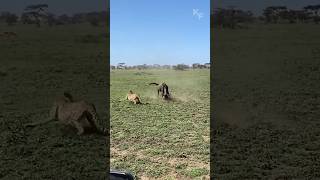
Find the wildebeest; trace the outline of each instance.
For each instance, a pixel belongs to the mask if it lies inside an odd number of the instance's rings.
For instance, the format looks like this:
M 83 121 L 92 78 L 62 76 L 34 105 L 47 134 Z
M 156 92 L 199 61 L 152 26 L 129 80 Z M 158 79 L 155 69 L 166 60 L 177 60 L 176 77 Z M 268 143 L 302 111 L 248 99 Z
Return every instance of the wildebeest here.
M 169 100 L 170 98 L 169 88 L 168 88 L 167 84 L 163 82 L 158 88 L 157 90 L 158 92 L 158 97 L 161 92 L 161 97 L 166 100 Z M 157 83 L 151 83 L 148 85 L 160 85 Z

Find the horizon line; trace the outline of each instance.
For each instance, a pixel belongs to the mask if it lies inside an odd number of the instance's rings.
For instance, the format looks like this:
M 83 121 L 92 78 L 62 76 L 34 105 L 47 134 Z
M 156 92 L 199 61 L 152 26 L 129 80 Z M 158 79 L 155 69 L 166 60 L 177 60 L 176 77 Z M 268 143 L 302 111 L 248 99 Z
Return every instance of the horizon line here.
M 153 65 L 167 66 L 170 65 L 168 66 L 181 65 L 179 64 L 186 65 L 201 64 L 209 64 L 207 63 L 211 64 L 211 62 L 202 63 L 198 63 L 196 62 L 194 63 L 189 64 L 185 63 L 170 64 L 155 64 L 157 63 L 153 64 L 145 64 L 147 63 L 141 64 L 129 64 L 129 65 L 125 63 L 123 63 L 124 65 L 129 66 L 135 66 L 148 65 L 146 66 L 150 65 L 148 66 Z M 112 64 L 110 62 L 110 66 L 116 66 L 120 64 L 122 64 L 122 63 Z

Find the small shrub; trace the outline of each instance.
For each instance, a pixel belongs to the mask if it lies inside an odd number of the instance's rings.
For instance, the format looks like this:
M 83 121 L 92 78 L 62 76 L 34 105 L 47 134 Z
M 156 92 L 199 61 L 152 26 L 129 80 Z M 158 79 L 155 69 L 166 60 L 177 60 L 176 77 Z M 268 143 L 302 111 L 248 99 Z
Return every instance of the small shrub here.
M 98 43 L 102 42 L 103 38 L 100 37 L 100 36 L 88 34 L 86 35 L 80 36 L 76 38 L 76 42 L 87 43 Z
M 185 70 L 189 68 L 189 66 L 184 64 L 179 64 L 175 66 L 172 67 L 176 70 Z
M 0 76 L 4 77 L 7 76 L 7 72 L 0 70 Z

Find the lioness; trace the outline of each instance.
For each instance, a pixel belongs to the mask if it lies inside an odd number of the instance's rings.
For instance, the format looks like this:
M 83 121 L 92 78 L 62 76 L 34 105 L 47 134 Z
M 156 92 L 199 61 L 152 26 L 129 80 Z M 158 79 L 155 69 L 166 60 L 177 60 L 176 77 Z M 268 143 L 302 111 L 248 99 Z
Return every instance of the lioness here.
M 157 90 L 158 94 L 159 97 L 159 93 L 161 93 L 161 97 L 166 100 L 170 99 L 170 96 L 169 89 L 166 83 L 163 82 L 158 88 Z M 149 85 L 160 85 L 157 83 L 149 83 Z
M 13 32 L 4 32 L 0 34 L 1 39 L 2 37 L 7 39 L 16 38 L 17 36 L 17 34 Z
M 14 32 L 4 32 L 2 33 L 8 37 L 17 37 L 17 34 Z
M 134 103 L 135 104 L 142 104 L 140 100 L 140 97 L 136 94 L 132 92 L 134 91 L 130 90 L 126 97 L 126 99 Z
M 66 125 L 70 125 L 78 130 L 77 135 L 82 135 L 85 131 L 85 130 L 89 131 L 93 131 L 105 135 L 107 133 L 105 129 L 98 129 L 97 124 L 98 116 L 94 105 L 83 100 L 78 101 L 74 101 L 71 94 L 64 92 L 64 96 L 56 98 L 50 111 L 48 120 L 42 122 L 27 124 L 26 127 L 33 127 L 38 125 L 43 124 L 56 120 Z

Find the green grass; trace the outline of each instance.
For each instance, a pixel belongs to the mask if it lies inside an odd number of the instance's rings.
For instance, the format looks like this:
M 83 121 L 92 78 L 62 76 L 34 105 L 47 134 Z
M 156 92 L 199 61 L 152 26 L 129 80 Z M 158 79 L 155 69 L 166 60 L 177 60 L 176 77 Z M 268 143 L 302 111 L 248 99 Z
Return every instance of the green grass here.
M 105 138 L 94 135 L 90 135 L 78 137 L 75 132 L 56 123 L 44 125 L 30 129 L 25 129 L 24 124 L 29 122 L 45 120 L 50 109 L 54 98 L 67 90 L 76 98 L 84 98 L 95 104 L 101 117 L 101 125 L 105 125 L 108 120 L 106 116 L 106 78 L 107 74 L 106 65 L 106 42 L 102 42 L 106 27 L 92 27 L 86 24 L 54 27 L 45 27 L 37 28 L 31 25 L 20 25 L 9 27 L 0 23 L 1 31 L 13 31 L 17 33 L 18 37 L 12 40 L 0 40 L 1 65 L 0 72 L 0 139 L 1 143 L 0 152 L 1 165 L 0 170 L 0 179 L 72 179 L 100 179 L 106 176 L 107 168 L 107 150 Z M 76 40 L 88 34 L 102 38 L 98 43 L 83 42 Z
M 215 45 L 213 50 L 215 59 L 214 72 L 215 79 L 212 83 L 215 115 L 215 123 L 212 130 L 214 135 L 212 150 L 213 161 L 213 178 L 222 179 L 259 179 L 263 178 L 272 179 L 279 178 L 300 179 L 313 177 L 320 178 L 319 172 L 313 170 L 319 168 L 319 163 L 313 163 L 319 161 L 319 133 L 320 125 L 318 120 L 320 100 L 319 92 L 320 88 L 319 79 L 320 36 L 319 32 L 320 26 L 311 24 L 280 24 L 276 25 L 257 25 L 247 29 L 228 30 L 216 29 L 214 33 Z
M 209 106 L 210 100 L 209 81 L 209 70 L 190 70 L 186 71 L 164 70 L 116 70 L 111 72 L 111 157 L 111 167 L 130 170 L 139 177 L 160 178 L 180 177 L 189 178 L 209 175 L 209 117 L 210 113 Z M 167 102 L 157 97 L 157 87 L 149 84 L 151 82 L 161 83 L 163 81 L 167 83 L 174 99 L 173 101 Z M 129 90 L 138 93 L 141 97 L 142 102 L 147 104 L 139 105 L 135 105 L 125 100 L 125 97 Z M 207 170 L 200 173 L 195 172 L 189 173 L 183 172 L 191 168 L 201 168 Z M 176 166 L 182 162 L 186 164 L 177 171 Z

